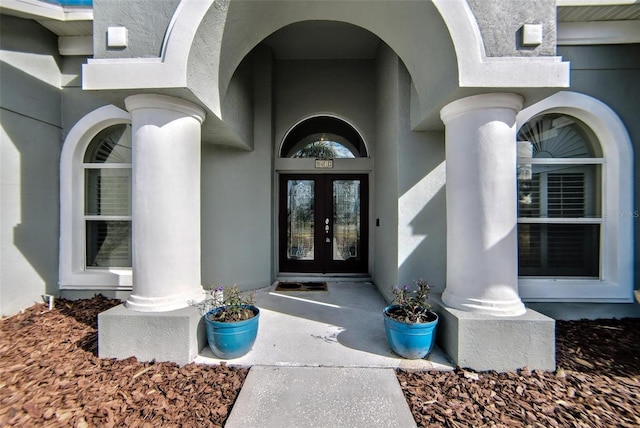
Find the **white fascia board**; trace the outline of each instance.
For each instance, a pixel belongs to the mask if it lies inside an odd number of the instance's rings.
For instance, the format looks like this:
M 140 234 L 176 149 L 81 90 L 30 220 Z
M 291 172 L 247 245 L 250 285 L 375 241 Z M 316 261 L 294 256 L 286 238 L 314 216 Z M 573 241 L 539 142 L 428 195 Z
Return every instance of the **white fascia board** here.
M 88 63 L 83 65 L 83 77 L 82 84 L 84 90 L 134 89 L 157 88 L 179 88 L 187 86 L 185 70 L 181 67 L 164 62 L 159 58 L 130 59 L 124 58 L 120 59 L 89 59 Z
M 592 6 L 608 6 L 631 5 L 636 4 L 638 0 L 556 0 L 556 7 L 569 7 Z
M 39 0 L 2 0 L 0 7 L 4 12 L 5 10 L 16 16 L 32 19 L 38 19 L 43 18 L 61 21 L 93 20 L 93 9 L 90 7 L 65 7 L 49 3 Z
M 621 44 L 640 43 L 640 22 L 636 20 L 625 20 L 623 21 L 605 21 L 583 22 L 562 22 L 558 23 L 557 42 L 558 45 L 583 45 L 606 44 Z
M 64 56 L 71 56 L 75 55 L 84 56 L 93 56 L 93 40 L 92 36 L 60 36 L 58 39 L 58 45 L 59 53 Z

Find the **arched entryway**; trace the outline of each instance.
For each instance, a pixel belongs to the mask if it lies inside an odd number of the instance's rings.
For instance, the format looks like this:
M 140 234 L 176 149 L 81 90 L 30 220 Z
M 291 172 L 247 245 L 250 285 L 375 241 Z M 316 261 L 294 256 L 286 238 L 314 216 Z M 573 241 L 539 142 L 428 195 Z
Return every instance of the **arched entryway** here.
M 363 137 L 352 125 L 337 117 L 322 115 L 306 119 L 293 126 L 286 135 L 280 148 L 279 157 L 294 162 L 296 171 L 279 171 L 278 178 L 278 255 L 279 272 L 321 273 L 366 273 L 368 269 L 369 201 L 369 176 L 366 171 L 348 172 L 349 162 L 361 158 L 368 158 L 368 153 Z M 343 171 L 334 170 L 335 161 L 341 161 L 345 167 Z

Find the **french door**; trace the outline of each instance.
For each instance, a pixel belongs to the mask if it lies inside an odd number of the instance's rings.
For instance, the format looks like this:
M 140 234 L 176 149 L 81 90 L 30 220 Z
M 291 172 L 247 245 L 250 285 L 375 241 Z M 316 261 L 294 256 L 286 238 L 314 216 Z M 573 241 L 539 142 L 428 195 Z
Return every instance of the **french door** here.
M 368 256 L 368 176 L 358 174 L 287 174 L 280 176 L 279 189 L 279 263 L 281 272 L 330 273 L 366 273 Z

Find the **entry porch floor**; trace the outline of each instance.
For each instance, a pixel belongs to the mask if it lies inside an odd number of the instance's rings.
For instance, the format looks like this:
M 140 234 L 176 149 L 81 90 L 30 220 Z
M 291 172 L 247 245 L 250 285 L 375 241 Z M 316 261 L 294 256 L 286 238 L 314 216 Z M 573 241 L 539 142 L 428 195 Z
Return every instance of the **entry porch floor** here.
M 316 367 L 351 367 L 398 368 L 422 370 L 451 370 L 455 367 L 437 346 L 427 359 L 409 360 L 399 357 L 390 350 L 385 335 L 382 312 L 386 303 L 374 285 L 369 282 L 328 281 L 327 291 L 276 291 L 277 284 L 255 291 L 255 303 L 261 310 L 258 336 L 251 352 L 242 357 L 230 360 L 219 360 L 206 345 L 194 362 L 202 364 L 218 364 L 223 361 L 230 365 L 255 366 Z

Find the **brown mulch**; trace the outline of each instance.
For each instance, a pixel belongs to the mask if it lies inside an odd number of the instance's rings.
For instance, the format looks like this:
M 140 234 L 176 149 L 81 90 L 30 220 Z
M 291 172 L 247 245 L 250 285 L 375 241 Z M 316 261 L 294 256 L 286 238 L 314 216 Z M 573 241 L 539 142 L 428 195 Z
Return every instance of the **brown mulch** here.
M 38 304 L 17 315 L 0 321 L 0 426 L 91 427 L 166 427 L 221 427 L 225 422 L 249 369 L 189 364 L 181 367 L 173 363 L 139 362 L 134 358 L 122 360 L 97 358 L 97 314 L 122 302 L 97 296 L 91 299 L 74 301 L 57 300 L 53 311 L 49 311 L 46 305 Z
M 21 314 L 0 320 L 0 426 L 102 427 L 223 426 L 249 369 L 189 364 L 182 367 L 172 363 L 137 362 L 135 358 L 123 360 L 97 358 L 97 314 L 121 302 L 97 296 L 91 299 L 74 301 L 57 300 L 55 309 L 50 312 L 44 304 L 35 305 Z M 557 322 L 557 371 L 553 373 L 522 370 L 516 373 L 474 372 L 458 368 L 452 372 L 413 372 L 398 370 L 397 374 L 418 426 L 448 427 L 515 426 L 640 427 L 640 319 L 590 321 Z
M 557 372 L 540 372 L 523 369 L 516 373 L 474 372 L 458 368 L 452 372 L 411 372 L 399 370 L 398 377 L 413 414 L 419 426 L 428 427 L 506 426 L 558 427 L 640 427 L 640 319 L 622 319 L 624 320 L 556 321 Z

